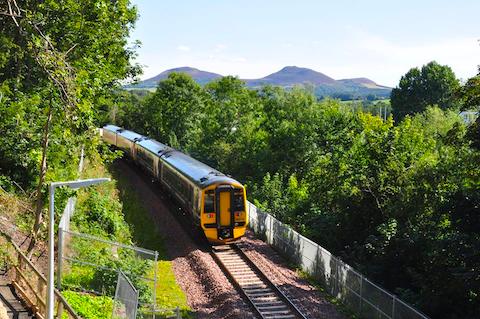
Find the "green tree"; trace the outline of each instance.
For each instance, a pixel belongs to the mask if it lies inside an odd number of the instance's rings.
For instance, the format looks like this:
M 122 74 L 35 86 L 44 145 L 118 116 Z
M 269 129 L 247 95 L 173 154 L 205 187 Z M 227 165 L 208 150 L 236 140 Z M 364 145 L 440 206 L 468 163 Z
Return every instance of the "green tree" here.
M 208 96 L 204 117 L 200 124 L 201 140 L 191 152 L 202 160 L 217 168 L 244 180 L 253 177 L 262 177 L 261 167 L 265 146 L 265 134 L 260 125 L 265 119 L 261 108 L 262 106 L 256 92 L 246 88 L 244 82 L 234 77 L 229 76 L 210 83 L 205 87 L 205 91 Z
M 134 51 L 126 47 L 127 39 L 136 17 L 136 11 L 127 0 L 113 2 L 107 1 L 45 1 L 22 2 L 19 6 L 15 0 L 8 0 L 0 5 L 0 62 L 0 93 L 4 99 L 0 113 L 5 114 L 28 113 L 27 117 L 0 117 L 0 127 L 7 146 L 0 148 L 0 157 L 4 158 L 2 171 L 11 171 L 16 167 L 21 167 L 26 177 L 24 181 L 30 188 L 36 181 L 37 206 L 31 249 L 41 227 L 45 187 L 47 180 L 72 178 L 76 174 L 74 158 L 78 157 L 79 147 L 84 145 L 88 154 L 95 151 L 96 140 L 93 129 L 96 119 L 95 101 L 118 87 L 119 80 L 135 75 L 139 69 L 129 63 Z
M 463 99 L 464 99 L 463 104 L 463 109 L 469 110 L 473 109 L 474 110 L 480 110 L 480 75 L 471 78 L 465 83 L 461 89 L 460 94 Z
M 459 108 L 459 102 L 456 93 L 460 87 L 459 81 L 449 66 L 441 65 L 433 61 L 421 67 L 421 69 L 415 68 L 410 69 L 405 75 L 401 77 L 398 87 L 394 88 L 391 93 L 391 103 L 393 115 L 396 121 L 402 120 L 406 115 L 410 115 L 424 111 L 428 105 L 438 105 L 441 109 L 454 108 Z
M 198 130 L 199 122 L 203 119 L 204 103 L 204 99 L 201 87 L 188 75 L 181 73 L 171 73 L 166 80 L 159 82 L 156 91 L 145 99 L 143 108 L 141 108 L 143 115 L 143 122 L 137 121 L 140 127 L 136 127 L 139 132 L 146 134 L 168 145 L 170 141 L 177 141 L 181 149 L 188 150 L 191 144 L 197 143 L 199 131 Z

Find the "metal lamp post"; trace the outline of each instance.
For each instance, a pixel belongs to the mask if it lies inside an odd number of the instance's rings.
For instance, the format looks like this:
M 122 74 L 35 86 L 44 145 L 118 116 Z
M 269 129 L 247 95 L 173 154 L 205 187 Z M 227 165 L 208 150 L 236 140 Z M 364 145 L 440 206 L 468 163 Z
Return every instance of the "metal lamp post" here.
M 52 182 L 49 186 L 49 216 L 48 239 L 48 265 L 47 288 L 47 319 L 54 319 L 54 192 L 57 187 L 67 186 L 73 189 L 77 189 L 105 182 L 110 181 L 110 178 L 96 178 L 94 179 L 89 179 L 72 181 L 60 182 Z

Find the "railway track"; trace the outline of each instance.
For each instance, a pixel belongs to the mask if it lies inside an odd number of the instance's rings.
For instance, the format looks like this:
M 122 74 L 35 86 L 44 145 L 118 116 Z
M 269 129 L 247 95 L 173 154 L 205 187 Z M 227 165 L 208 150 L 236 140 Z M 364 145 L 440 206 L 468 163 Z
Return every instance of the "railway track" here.
M 231 244 L 212 247 L 212 254 L 222 269 L 227 275 L 236 287 L 244 296 L 248 300 L 252 307 L 260 318 L 293 319 L 307 319 L 290 300 L 286 295 L 282 293 L 252 261 L 248 257 L 237 244 Z

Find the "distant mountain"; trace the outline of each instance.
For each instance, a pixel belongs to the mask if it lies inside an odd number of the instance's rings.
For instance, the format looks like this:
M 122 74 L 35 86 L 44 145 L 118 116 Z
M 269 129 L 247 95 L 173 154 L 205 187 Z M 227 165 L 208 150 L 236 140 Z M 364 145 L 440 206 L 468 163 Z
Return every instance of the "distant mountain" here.
M 369 79 L 364 77 L 347 79 L 336 80 L 324 74 L 311 69 L 294 66 L 286 66 L 279 71 L 258 79 L 244 79 L 246 85 L 253 88 L 257 88 L 266 85 L 280 86 L 286 88 L 291 88 L 298 85 L 303 86 L 313 87 L 315 94 L 319 97 L 329 96 L 342 99 L 352 99 L 363 98 L 369 96 L 376 96 L 382 98 L 388 97 L 391 91 L 390 87 L 380 85 Z M 128 89 L 151 89 L 156 87 L 159 81 L 166 79 L 170 73 L 177 72 L 189 74 L 199 85 L 204 85 L 223 76 L 219 74 L 204 71 L 189 67 L 181 67 L 164 71 L 156 76 L 140 82 L 137 84 L 124 86 Z
M 304 85 L 308 84 L 310 85 L 317 86 L 327 84 L 334 84 L 337 82 L 333 79 L 324 74 L 307 68 L 302 68 L 294 66 L 287 66 L 279 71 L 271 74 L 263 78 L 249 80 L 245 80 L 248 86 L 259 86 L 268 84 L 286 87 L 303 84 Z
M 367 88 L 378 89 L 392 89 L 386 86 L 379 85 L 373 81 L 367 78 L 361 77 L 362 78 L 342 79 L 337 81 L 340 82 L 346 85 L 358 86 L 359 85 Z
M 222 75 L 214 73 L 203 71 L 195 68 L 189 67 L 178 67 L 180 68 L 175 68 L 167 70 L 153 77 L 140 82 L 140 83 L 131 87 L 146 88 L 153 88 L 157 86 L 158 82 L 168 78 L 169 74 L 174 72 L 179 73 L 185 73 L 189 75 L 199 84 L 204 85 L 214 80 L 222 77 Z

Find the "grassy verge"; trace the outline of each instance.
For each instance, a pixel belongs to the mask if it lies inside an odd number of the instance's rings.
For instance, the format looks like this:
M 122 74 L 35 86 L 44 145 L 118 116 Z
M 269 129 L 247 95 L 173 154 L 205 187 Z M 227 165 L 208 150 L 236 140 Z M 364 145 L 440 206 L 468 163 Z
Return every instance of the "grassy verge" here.
M 126 178 L 112 166 L 111 171 L 117 181 L 117 186 L 123 206 L 123 213 L 127 222 L 131 227 L 133 240 L 140 246 L 149 249 L 159 251 L 159 261 L 157 264 L 157 279 L 156 296 L 157 306 L 160 308 L 165 308 L 169 309 L 178 307 L 182 312 L 183 315 L 188 315 L 191 311 L 187 304 L 186 296 L 176 282 L 172 267 L 172 262 L 167 258 L 165 247 L 165 240 L 158 231 L 153 220 L 140 199 L 139 195 Z
M 105 296 L 96 296 L 78 292 L 70 291 L 61 292 L 67 301 L 77 313 L 80 316 L 85 319 L 111 319 L 113 308 L 113 302 L 112 298 Z M 68 319 L 67 315 L 64 313 L 61 319 Z

